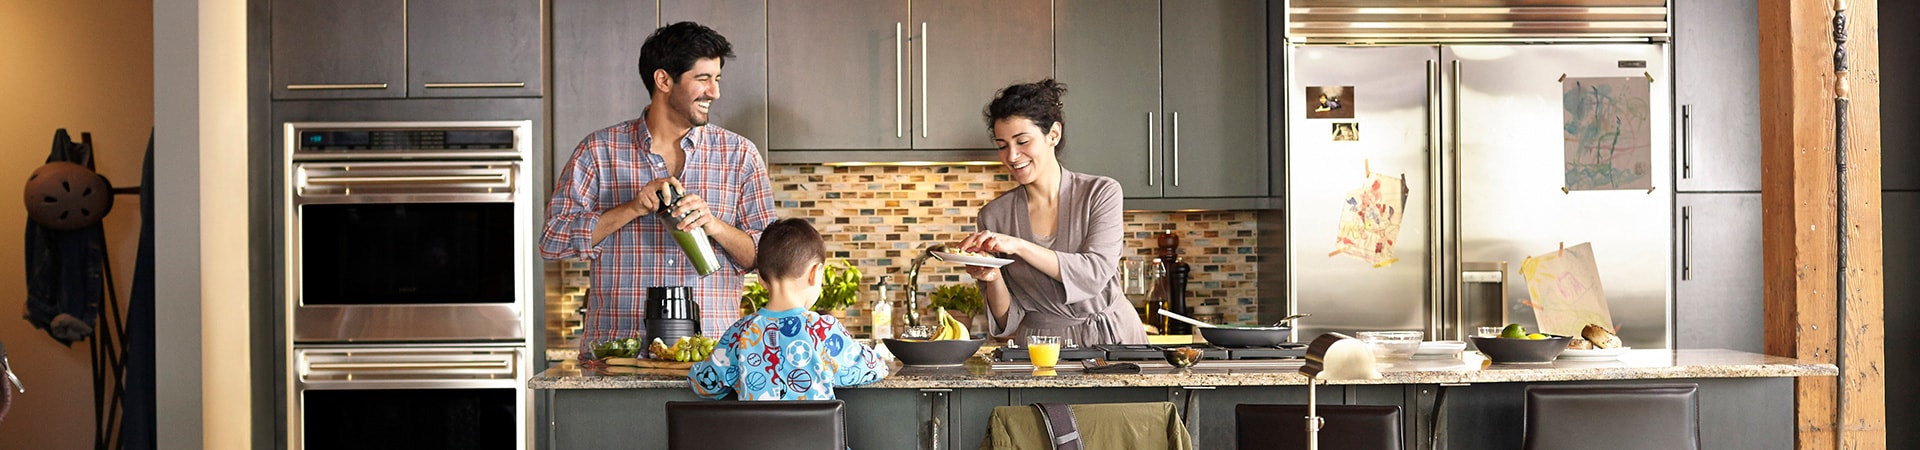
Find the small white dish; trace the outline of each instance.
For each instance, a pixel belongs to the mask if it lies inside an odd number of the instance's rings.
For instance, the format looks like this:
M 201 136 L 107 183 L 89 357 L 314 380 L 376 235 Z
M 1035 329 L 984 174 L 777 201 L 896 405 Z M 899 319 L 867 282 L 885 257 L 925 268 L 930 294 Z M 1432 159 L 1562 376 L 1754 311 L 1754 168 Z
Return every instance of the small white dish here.
M 1602 349 L 1567 349 L 1559 355 L 1559 359 L 1582 360 L 1605 360 L 1616 359 L 1627 351 L 1632 349 L 1629 347 L 1618 347 L 1620 348 Z
M 998 268 L 1014 262 L 1013 260 L 986 256 L 970 255 L 963 255 L 938 251 L 934 251 L 933 254 L 943 261 L 948 261 L 968 265 Z

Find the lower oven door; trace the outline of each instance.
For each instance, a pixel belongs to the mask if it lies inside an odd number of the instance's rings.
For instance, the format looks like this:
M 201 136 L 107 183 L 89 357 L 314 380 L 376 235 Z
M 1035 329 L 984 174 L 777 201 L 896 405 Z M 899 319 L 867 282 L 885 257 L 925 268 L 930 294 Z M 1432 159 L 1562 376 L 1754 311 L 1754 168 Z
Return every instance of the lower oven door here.
M 289 447 L 293 449 L 357 449 L 380 448 L 435 449 L 526 449 L 529 436 L 529 397 L 522 381 L 529 355 L 525 347 L 496 346 L 295 347 L 295 372 L 289 419 Z

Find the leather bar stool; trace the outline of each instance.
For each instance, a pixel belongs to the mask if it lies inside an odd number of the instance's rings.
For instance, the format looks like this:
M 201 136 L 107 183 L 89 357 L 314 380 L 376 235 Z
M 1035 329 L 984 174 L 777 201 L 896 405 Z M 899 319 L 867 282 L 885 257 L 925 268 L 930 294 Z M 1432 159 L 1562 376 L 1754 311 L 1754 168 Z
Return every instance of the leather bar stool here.
M 844 429 L 844 403 L 839 400 L 816 401 L 676 401 L 667 403 L 668 433 L 668 448 L 672 450 L 764 450 L 769 449 L 844 450 L 849 448 Z
M 1401 407 L 1389 405 L 1318 405 L 1317 412 L 1326 421 L 1319 433 L 1320 448 L 1347 450 L 1401 450 L 1404 442 Z M 1307 405 L 1286 404 L 1238 404 L 1236 408 L 1236 445 L 1242 449 L 1306 449 L 1308 441 L 1306 426 Z
M 1524 437 L 1524 449 L 1578 450 L 1583 449 L 1700 449 L 1697 384 L 1660 384 L 1654 385 L 1581 386 L 1533 385 L 1526 388 Z

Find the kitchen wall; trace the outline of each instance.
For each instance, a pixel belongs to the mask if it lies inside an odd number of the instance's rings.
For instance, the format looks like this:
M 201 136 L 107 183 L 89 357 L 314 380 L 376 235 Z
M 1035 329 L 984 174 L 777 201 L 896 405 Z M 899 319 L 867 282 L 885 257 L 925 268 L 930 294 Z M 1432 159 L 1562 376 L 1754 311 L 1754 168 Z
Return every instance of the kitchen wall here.
M 893 285 L 888 294 L 894 301 L 904 300 L 904 274 L 916 253 L 928 243 L 956 243 L 974 231 L 975 214 L 981 206 L 1015 185 L 1001 166 L 835 166 L 780 164 L 769 168 L 779 216 L 810 218 L 827 240 L 830 257 L 848 259 L 861 269 L 869 287 L 885 276 Z M 1152 256 L 1155 233 L 1170 229 L 1181 236 L 1181 253 L 1193 270 L 1188 288 L 1193 305 L 1209 308 L 1229 323 L 1252 323 L 1257 313 L 1256 214 L 1250 211 L 1205 211 L 1191 212 L 1129 211 L 1124 215 L 1128 260 L 1142 260 Z M 929 292 L 941 285 L 972 281 L 958 265 L 930 260 L 921 270 L 921 292 Z M 857 334 L 865 334 L 868 321 L 862 304 L 848 311 L 847 325 Z M 565 283 L 565 277 L 549 276 L 549 286 Z M 549 308 L 549 313 L 565 313 L 575 307 Z M 548 290 L 551 303 L 560 291 L 556 286 Z M 566 275 L 578 278 L 583 271 L 568 271 Z M 870 290 L 867 299 L 879 294 Z
M 8 102 L 0 111 L 0 341 L 4 341 L 14 370 L 29 389 L 25 394 L 14 393 L 10 412 L 0 423 L 0 449 L 92 449 L 93 415 L 89 353 L 85 342 L 67 348 L 21 319 L 26 288 L 22 238 L 27 217 L 19 202 L 26 177 L 46 160 L 54 129 L 66 127 L 77 141 L 82 130 L 94 134 L 96 169 L 118 186 L 141 184 L 142 159 L 153 120 L 153 19 L 151 2 L 5 0 L 0 3 L 0 61 L 6 61 L 6 70 L 0 70 L 0 96 Z M 115 290 L 123 296 L 130 291 L 140 221 L 137 197 L 120 195 L 115 210 L 104 220 Z

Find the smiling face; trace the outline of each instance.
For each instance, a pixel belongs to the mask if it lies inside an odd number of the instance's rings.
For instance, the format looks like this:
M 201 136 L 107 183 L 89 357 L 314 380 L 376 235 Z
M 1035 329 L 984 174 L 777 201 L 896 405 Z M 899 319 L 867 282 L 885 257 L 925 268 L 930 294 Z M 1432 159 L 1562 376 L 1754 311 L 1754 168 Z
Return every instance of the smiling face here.
M 720 82 L 722 64 L 720 58 L 703 58 L 695 61 L 692 67 L 681 75 L 679 79 L 661 83 L 656 95 L 665 97 L 666 104 L 676 116 L 692 126 L 702 126 L 709 122 L 711 105 L 720 95 L 719 80 Z M 656 71 L 656 76 L 664 80 L 667 76 L 665 70 Z
M 1000 161 L 1010 169 L 1013 180 L 1023 185 L 1032 183 L 1044 173 L 1057 173 L 1059 169 L 1056 150 L 1061 134 L 1061 124 L 1057 122 L 1044 130 L 1027 117 L 1014 116 L 995 121 L 992 128 L 993 140 L 997 148 Z

